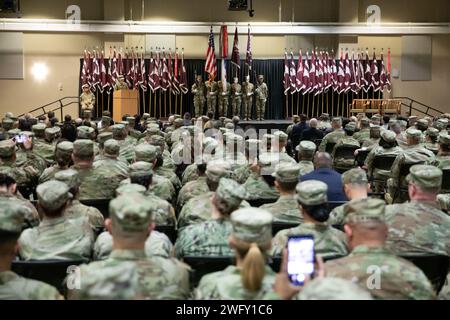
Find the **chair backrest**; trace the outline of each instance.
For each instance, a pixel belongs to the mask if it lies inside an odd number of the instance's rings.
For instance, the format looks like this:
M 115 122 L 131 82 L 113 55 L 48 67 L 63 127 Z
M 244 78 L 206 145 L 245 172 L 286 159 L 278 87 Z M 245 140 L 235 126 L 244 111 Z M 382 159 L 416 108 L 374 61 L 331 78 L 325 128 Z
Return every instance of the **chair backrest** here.
M 326 152 L 330 154 L 332 153 L 334 148 L 336 144 L 337 143 L 330 142 L 326 144 Z
M 300 224 L 298 223 L 274 223 L 276 222 L 272 223 L 272 235 L 274 236 L 280 231 L 286 229 L 288 229 L 296 227 Z
M 332 210 L 335 208 L 344 204 L 348 202 L 346 201 L 328 201 L 329 210 L 331 211 Z
M 450 169 L 446 169 L 444 170 L 443 171 L 443 175 L 442 180 L 441 191 L 450 192 Z
M 355 158 L 354 151 L 360 148 L 357 146 L 347 145 L 337 146 L 335 153 L 334 151 L 334 158 L 354 159 Z
M 101 212 L 105 219 L 109 217 L 109 201 L 110 203 L 111 199 L 84 199 L 79 201 L 81 202 L 81 203 L 87 206 L 95 207 L 96 208 Z
M 193 256 L 183 256 L 183 261 L 190 266 L 194 270 L 191 274 L 191 286 L 196 287 L 202 277 L 207 274 L 210 273 L 224 270 L 225 268 L 234 263 L 234 257 L 220 256 L 205 256 L 201 257 Z
M 420 164 L 424 164 L 424 161 L 420 161 L 415 163 L 402 164 L 400 167 L 400 180 L 404 180 L 401 178 L 405 178 L 410 172 L 410 168 L 415 165 Z
M 281 264 L 281 257 L 279 256 L 275 257 L 271 257 L 269 260 L 269 264 L 273 271 L 277 273 L 278 272 L 279 272 Z M 341 258 L 343 256 L 324 256 L 322 255 L 324 262 L 332 260 Z
M 374 158 L 373 164 L 373 168 L 379 169 L 382 170 L 391 170 L 392 165 L 394 162 L 397 156 L 393 155 L 376 155 Z
M 359 166 L 363 166 L 365 161 L 367 157 L 370 152 L 370 150 L 359 150 L 357 156 L 356 155 L 356 160 Z
M 314 141 L 314 142 L 317 148 L 319 147 L 322 141 L 322 139 L 317 139 L 315 140 Z
M 74 267 L 85 263 L 81 260 L 30 260 L 26 261 L 12 261 L 12 271 L 26 278 L 42 281 L 55 287 L 63 294 L 65 290 L 63 283 L 64 279 L 70 274 L 74 272 Z
M 423 271 L 432 284 L 437 293 L 439 292 L 445 283 L 450 264 L 449 256 L 439 255 L 410 256 L 406 255 L 401 257 L 411 262 Z
M 177 231 L 175 227 L 176 226 L 164 225 L 157 225 L 155 228 L 155 230 L 165 234 L 170 239 L 172 243 L 176 243 L 175 242 L 177 238 Z

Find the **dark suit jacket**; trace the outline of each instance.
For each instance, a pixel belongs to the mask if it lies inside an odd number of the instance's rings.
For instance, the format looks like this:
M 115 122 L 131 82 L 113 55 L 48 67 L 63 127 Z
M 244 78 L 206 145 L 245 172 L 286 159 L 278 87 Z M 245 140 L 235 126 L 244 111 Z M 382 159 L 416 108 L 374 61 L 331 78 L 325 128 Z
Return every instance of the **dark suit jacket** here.
M 314 180 L 318 180 L 326 183 L 328 187 L 328 191 L 327 195 L 328 197 L 328 201 L 348 201 L 343 191 L 343 187 L 341 178 L 341 174 L 332 169 L 326 168 L 319 168 L 308 174 L 304 175 L 300 178 L 300 181 Z
M 300 139 L 304 130 L 309 128 L 308 124 L 305 122 L 301 122 L 293 126 L 292 132 L 291 135 L 291 139 L 293 146 L 294 150 L 298 143 L 299 145 Z
M 316 128 L 308 128 L 303 131 L 302 135 L 300 141 L 307 140 L 314 142 L 316 140 L 322 139 L 324 136 L 324 132 L 321 131 Z

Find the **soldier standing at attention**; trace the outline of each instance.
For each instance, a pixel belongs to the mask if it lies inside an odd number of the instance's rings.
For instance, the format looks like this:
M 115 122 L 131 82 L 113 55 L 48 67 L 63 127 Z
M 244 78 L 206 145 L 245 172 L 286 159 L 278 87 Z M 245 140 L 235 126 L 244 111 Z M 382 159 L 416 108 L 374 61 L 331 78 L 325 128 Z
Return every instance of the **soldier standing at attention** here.
M 82 94 L 80 95 L 81 113 L 81 114 L 85 114 L 85 112 L 89 112 L 90 113 L 92 118 L 92 116 L 93 110 L 95 106 L 96 101 L 95 96 L 92 92 L 89 87 L 90 86 L 86 84 L 82 86 Z
M 261 120 L 260 121 L 264 120 L 266 104 L 269 94 L 268 88 L 265 82 L 264 81 L 264 76 L 259 74 L 258 79 L 258 85 L 255 91 L 256 95 L 256 104 L 257 120 Z
M 195 83 L 192 85 L 191 92 L 193 94 L 194 98 L 194 117 L 198 117 L 202 115 L 203 110 L 205 101 L 205 94 L 206 88 L 201 75 L 197 75 Z
M 221 271 L 205 275 L 201 280 L 195 292 L 195 299 L 201 300 L 206 299 L 243 299 L 247 300 L 254 299 L 260 299 L 271 292 L 275 278 L 275 274 L 270 267 L 266 265 L 265 259 L 266 253 L 270 248 L 271 242 L 271 233 L 272 215 L 268 212 L 264 210 L 256 208 L 247 208 L 237 210 L 231 214 L 231 219 L 232 231 L 228 241 L 230 246 L 236 253 L 236 265 L 230 266 Z
M 106 227 L 113 237 L 113 251 L 107 259 L 81 266 L 80 272 L 82 281 L 80 290 L 74 290 L 69 293 L 69 298 L 94 299 L 186 299 L 189 294 L 189 267 L 173 258 L 166 258 L 158 256 L 147 258 L 144 250 L 146 241 L 155 226 L 152 215 L 152 204 L 141 195 L 137 193 L 128 193 L 112 200 L 109 206 L 110 218 L 105 221 Z
M 219 81 L 218 84 L 218 89 L 219 93 L 218 100 L 219 98 L 218 107 L 219 116 L 225 116 L 226 118 L 228 111 L 228 106 L 229 102 L 228 101 L 230 93 L 230 85 L 227 81 L 225 76 L 224 79 L 226 81 Z
M 388 229 L 385 220 L 385 202 L 378 199 L 362 199 L 345 206 L 345 223 L 344 228 L 348 241 L 348 246 L 351 252 L 347 257 L 329 261 L 325 264 L 326 276 L 351 280 L 370 292 L 375 299 L 434 299 L 435 295 L 429 281 L 420 269 L 410 262 L 396 256 L 385 248 L 385 241 L 387 237 Z M 374 275 L 374 266 L 378 266 L 381 279 L 380 287 L 371 279 Z
M 232 104 L 232 110 L 233 116 L 235 116 L 239 115 L 241 111 L 242 97 L 242 86 L 238 83 L 238 79 L 239 78 L 235 77 L 234 82 L 231 86 Z
M 218 87 L 218 85 L 216 81 L 210 75 L 209 80 L 205 82 L 206 91 L 207 111 L 208 112 L 212 112 L 214 116 L 215 115 L 217 103 Z
M 20 235 L 24 221 L 24 217 L 29 214 L 29 208 L 18 203 L 11 201 L 2 206 L 2 213 L 0 217 L 0 300 L 58 300 L 63 298 L 55 288 L 42 282 L 24 278 L 11 271 L 11 263 L 16 257 L 16 253 L 18 245 L 17 240 Z
M 252 117 L 252 110 L 253 100 L 254 90 L 254 86 L 250 81 L 250 76 L 246 76 L 245 81 L 242 86 L 243 98 L 243 115 L 245 120 L 250 120 Z

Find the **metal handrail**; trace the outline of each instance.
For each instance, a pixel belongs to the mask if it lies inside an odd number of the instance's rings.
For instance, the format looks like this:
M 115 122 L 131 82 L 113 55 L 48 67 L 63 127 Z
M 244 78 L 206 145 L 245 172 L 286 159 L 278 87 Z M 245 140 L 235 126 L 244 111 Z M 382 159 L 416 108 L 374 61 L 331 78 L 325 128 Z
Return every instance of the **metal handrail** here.
M 434 115 L 429 113 L 431 109 L 435 113 L 440 114 L 444 113 L 442 111 L 435 108 L 429 106 L 421 102 L 416 100 L 409 97 L 396 97 L 393 99 L 408 100 L 409 100 L 409 104 L 402 102 L 404 101 L 401 102 L 402 106 L 409 108 L 409 113 L 411 116 L 413 110 L 424 114 L 428 116 L 434 116 Z M 413 107 L 413 104 L 417 104 L 423 107 L 427 109 L 424 111 L 417 108 Z
M 36 116 L 37 117 L 48 114 L 48 112 L 54 112 L 58 110 L 60 111 L 61 121 L 63 118 L 63 108 L 64 108 L 70 105 L 75 104 L 79 105 L 79 97 L 67 96 L 69 97 L 64 97 L 44 105 L 36 108 L 26 113 L 31 113 L 35 112 L 41 109 L 43 113 Z M 58 103 L 59 103 L 59 107 L 53 109 L 47 110 L 45 108 L 52 105 Z M 62 101 L 66 99 L 74 99 L 77 101 L 71 101 L 67 103 L 64 104 Z M 24 114 L 19 115 L 19 117 L 25 116 L 25 112 Z

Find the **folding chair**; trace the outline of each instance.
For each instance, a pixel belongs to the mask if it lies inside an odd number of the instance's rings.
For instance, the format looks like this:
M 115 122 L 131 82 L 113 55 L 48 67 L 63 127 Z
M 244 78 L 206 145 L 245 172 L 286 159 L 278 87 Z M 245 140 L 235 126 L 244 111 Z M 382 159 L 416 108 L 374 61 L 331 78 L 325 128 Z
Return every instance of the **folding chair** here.
M 176 226 L 166 225 L 157 225 L 155 228 L 155 230 L 165 234 L 170 239 L 172 243 L 176 243 L 175 242 L 177 238 L 177 231 L 175 227 Z
M 441 290 L 446 280 L 447 274 L 450 266 L 449 261 L 450 258 L 448 256 L 440 255 L 425 255 L 421 256 L 407 255 L 402 255 L 401 257 L 411 262 L 417 266 L 425 274 L 432 284 L 437 293 Z
M 234 263 L 234 257 L 220 256 L 183 256 L 183 261 L 190 266 L 194 270 L 191 274 L 191 286 L 196 287 L 203 276 L 210 273 L 224 270 L 227 267 Z
M 275 236 L 279 231 L 296 227 L 300 224 L 296 223 L 282 223 L 276 222 L 278 223 L 273 222 L 275 223 L 272 223 L 272 235 Z
M 110 199 L 84 199 L 79 201 L 85 205 L 97 208 L 102 214 L 105 219 L 109 217 L 109 202 L 112 200 Z

